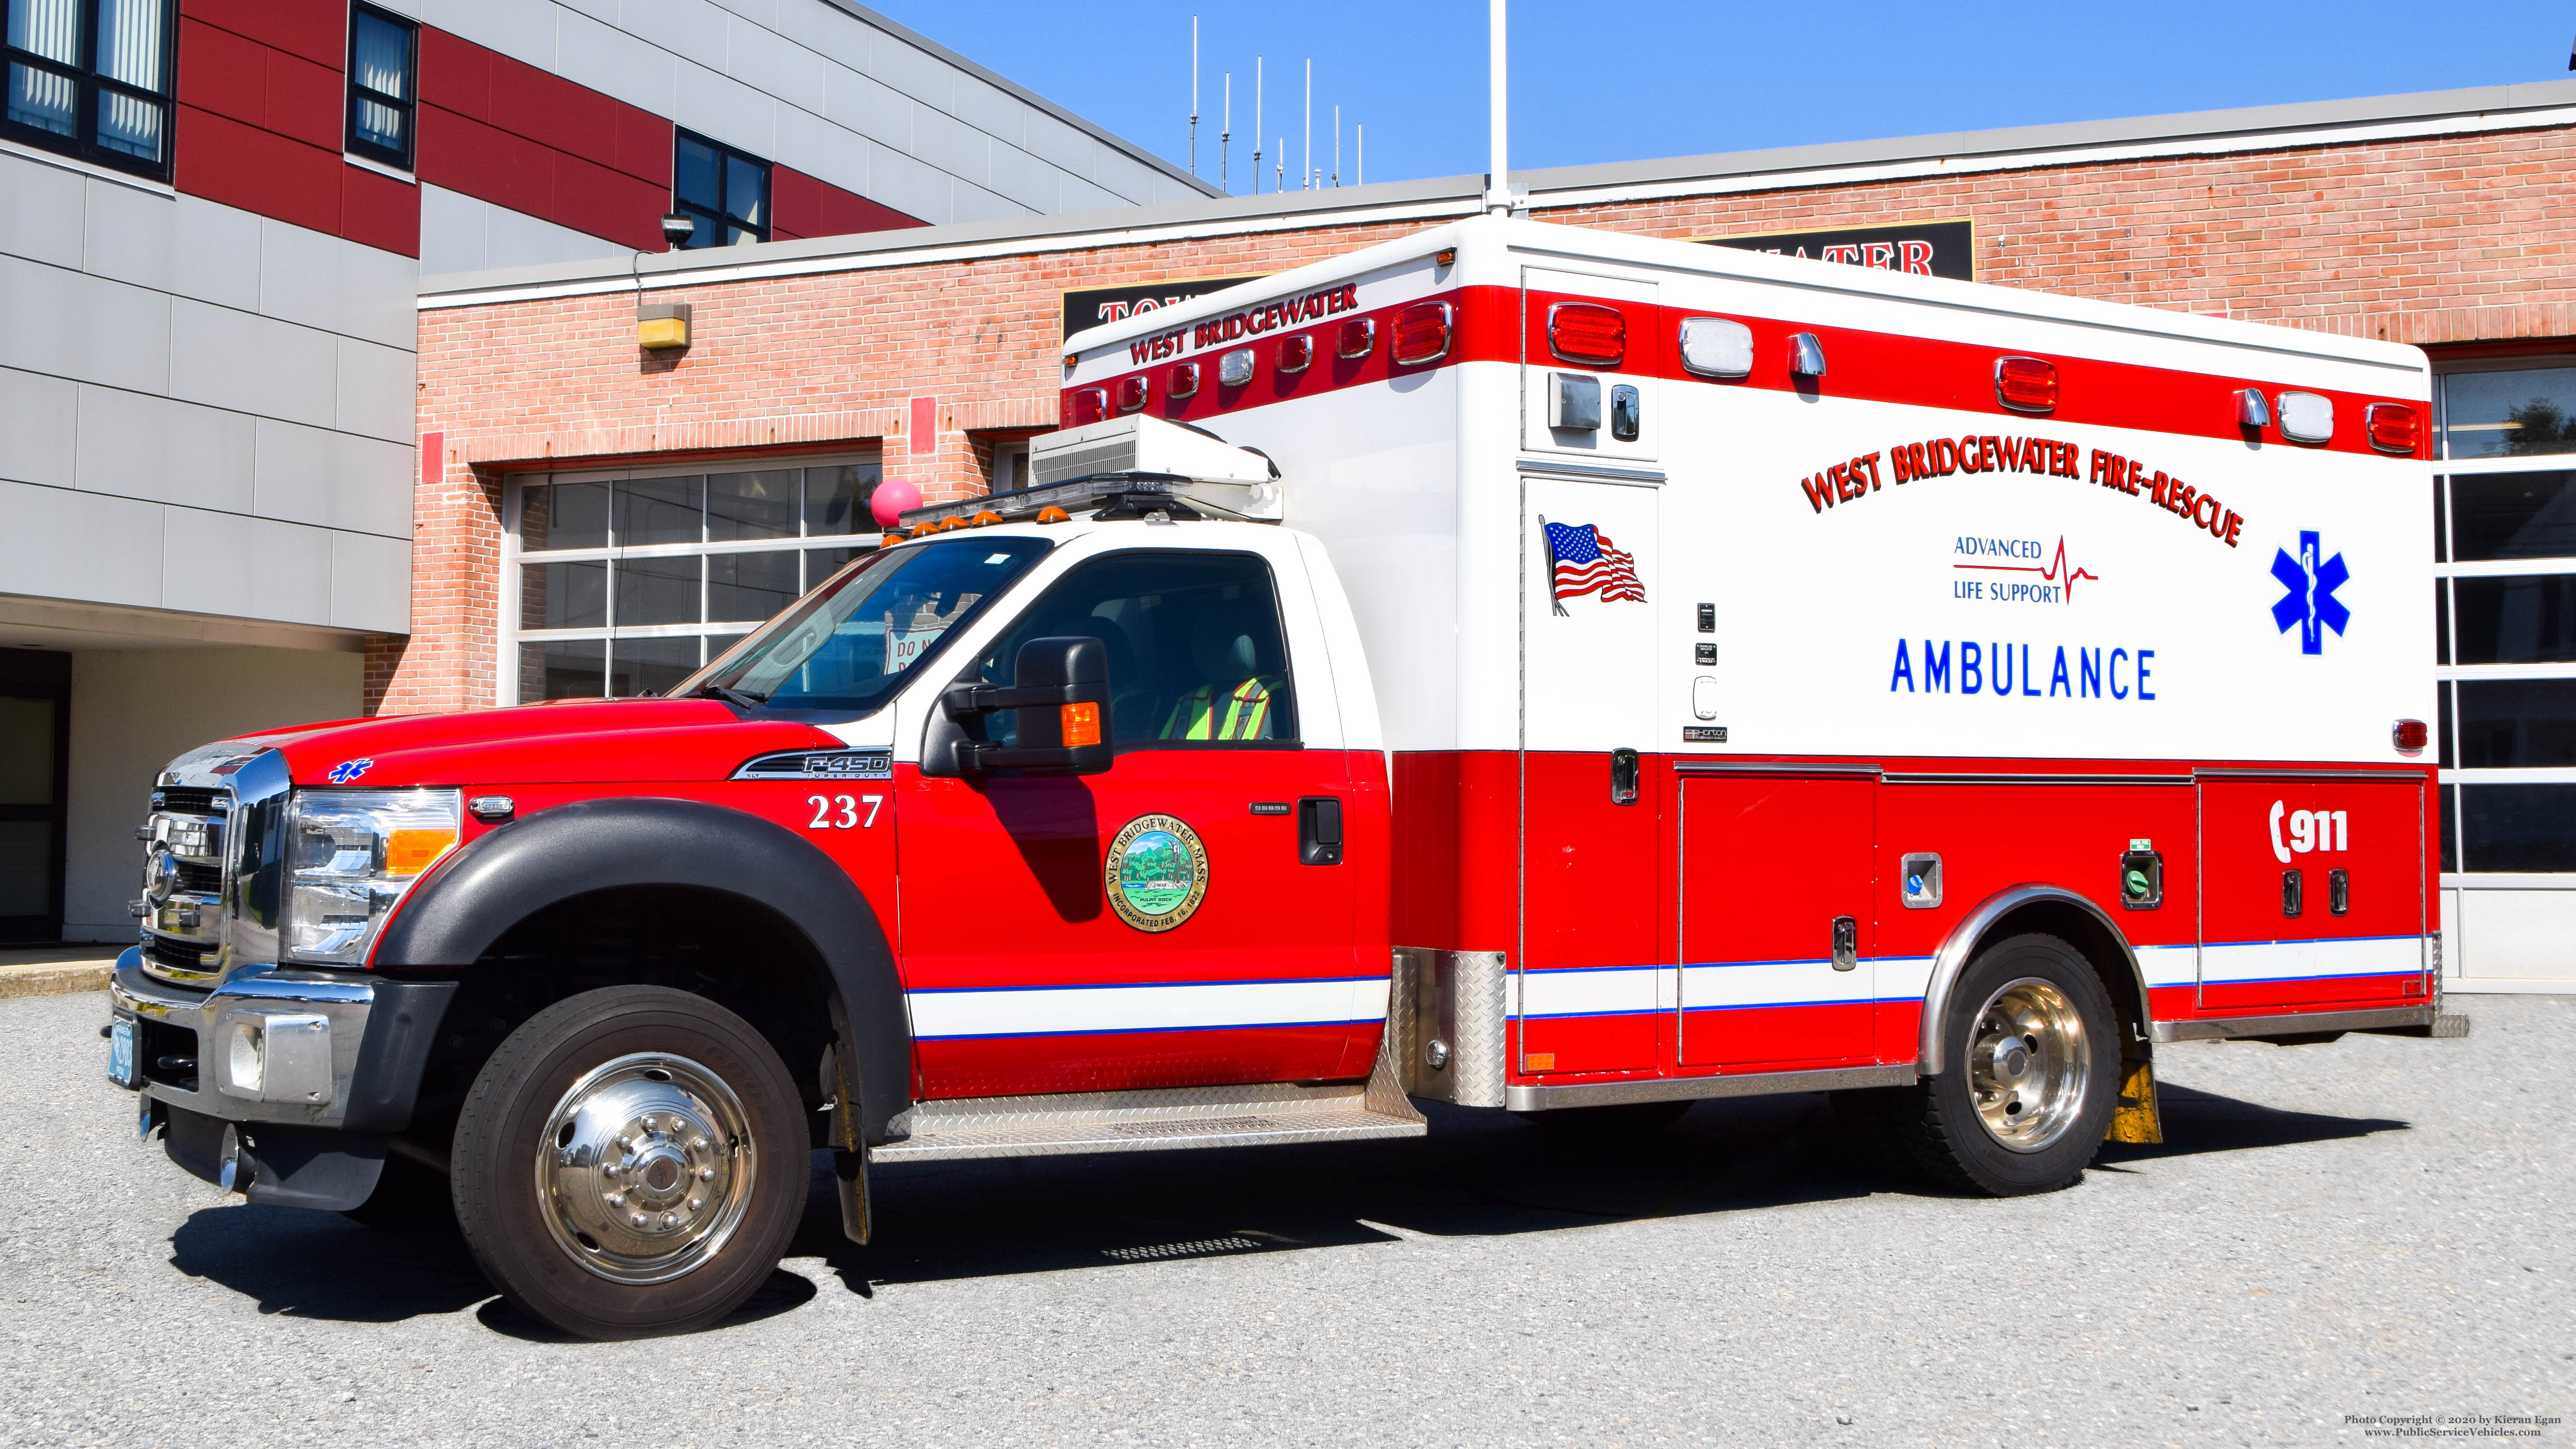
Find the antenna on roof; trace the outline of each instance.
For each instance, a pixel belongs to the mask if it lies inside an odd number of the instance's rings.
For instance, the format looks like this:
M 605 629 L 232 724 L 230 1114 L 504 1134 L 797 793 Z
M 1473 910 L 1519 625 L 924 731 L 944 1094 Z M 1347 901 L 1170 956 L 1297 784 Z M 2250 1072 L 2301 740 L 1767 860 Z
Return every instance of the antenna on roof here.
M 1230 153 L 1231 73 L 1224 73 L 1223 119 L 1220 140 L 1220 170 L 1221 192 L 1230 196 L 1230 189 L 1228 161 Z
M 1305 62 L 1303 155 L 1301 162 L 1301 189 L 1314 189 L 1311 137 L 1312 125 L 1312 61 L 1310 56 Z
M 1189 172 L 1196 177 L 1196 128 L 1199 116 L 1199 17 L 1192 15 L 1191 103 L 1189 121 Z
M 1340 159 L 1340 115 L 1338 103 L 1333 108 L 1333 169 L 1330 184 L 1337 189 L 1340 185 L 1339 171 Z
M 1513 206 L 1508 179 L 1507 121 L 1506 0 L 1489 0 L 1489 171 L 1484 202 L 1487 213 L 1508 215 Z
M 1263 58 L 1256 56 L 1256 118 L 1252 174 L 1252 193 L 1259 195 L 1259 182 L 1263 156 L 1260 146 L 1260 135 L 1262 130 Z
M 1355 151 L 1355 184 L 1361 186 L 1365 184 L 1364 139 L 1364 125 L 1355 123 L 1354 129 Z

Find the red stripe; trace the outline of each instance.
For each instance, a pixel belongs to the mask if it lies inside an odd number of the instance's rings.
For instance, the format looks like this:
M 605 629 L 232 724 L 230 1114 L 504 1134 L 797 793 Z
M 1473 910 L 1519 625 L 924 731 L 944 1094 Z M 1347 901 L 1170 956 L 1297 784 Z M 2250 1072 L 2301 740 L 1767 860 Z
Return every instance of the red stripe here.
M 2053 425 L 2089 425 L 2239 441 L 2249 436 L 2236 422 L 2235 393 L 2256 387 L 2272 398 L 2281 386 L 2265 380 L 2058 355 L 2061 404 L 2049 415 L 2020 414 L 2001 406 L 1993 381 L 1994 362 L 2014 349 L 1798 321 L 1531 291 L 1523 325 L 1522 293 L 1508 286 L 1473 286 L 1437 295 L 1458 308 L 1457 335 L 1445 356 L 1426 366 L 1398 367 L 1388 356 L 1393 317 L 1411 302 L 1347 313 L 1229 345 L 1190 350 L 1188 325 L 1177 329 L 1180 349 L 1153 364 L 1082 385 L 1115 388 L 1125 377 L 1146 376 L 1152 383 L 1148 412 L 1188 422 L 1469 362 L 1548 362 L 1544 315 L 1550 302 L 1581 299 L 1629 313 L 1630 351 L 1620 371 L 1698 386 L 1800 392 L 1788 369 L 1790 336 L 1815 333 L 1827 354 L 1828 373 L 1813 389 L 1829 397 L 1955 410 L 2004 420 L 1998 434 L 2045 436 Z M 1679 366 L 1677 336 L 1683 317 L 1728 314 L 1754 333 L 1754 370 L 1746 379 L 1725 382 L 1692 375 Z M 1169 373 L 1181 361 L 1209 362 L 1238 345 L 1252 348 L 1257 363 L 1254 381 L 1240 388 L 1217 387 L 1208 365 L 1196 395 L 1175 401 L 1168 394 Z M 2362 423 L 2368 404 L 2393 401 L 2425 412 L 2422 400 L 2316 388 L 2335 405 L 2335 436 L 2323 450 L 2387 458 L 2369 445 Z M 1333 356 L 1336 331 L 1345 320 L 1376 318 L 1378 342 L 1364 359 L 1346 360 Z M 1277 371 L 1281 341 L 1302 331 L 1315 337 L 1315 361 L 1299 374 Z M 2260 440 L 2292 448 L 2273 426 L 2260 432 Z M 1074 387 L 1062 394 L 1063 416 L 1072 417 Z

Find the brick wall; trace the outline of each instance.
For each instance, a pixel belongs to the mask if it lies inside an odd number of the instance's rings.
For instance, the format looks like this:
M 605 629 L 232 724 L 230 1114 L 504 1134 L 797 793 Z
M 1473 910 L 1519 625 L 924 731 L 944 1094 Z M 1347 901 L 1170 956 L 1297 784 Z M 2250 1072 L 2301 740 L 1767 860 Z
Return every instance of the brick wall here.
M 469 707 L 491 700 L 498 604 L 500 478 L 551 459 L 659 459 L 694 452 L 885 444 L 886 476 L 914 479 L 934 501 L 982 489 L 994 439 L 1049 425 L 1056 401 L 1061 290 L 1183 276 L 1275 272 L 1417 230 L 1407 223 L 1350 226 L 692 287 L 653 295 L 693 303 L 695 344 L 675 366 L 644 361 L 633 344 L 631 295 L 567 298 L 428 311 L 421 314 L 420 429 L 444 433 L 446 462 L 418 498 L 413 637 L 381 640 L 369 651 L 368 708 L 394 712 Z M 1982 281 L 2423 344 L 2576 336 L 2576 213 L 2562 178 L 2576 173 L 2576 130 L 2546 129 L 2325 148 L 2086 165 L 1541 211 L 1539 219 L 1671 238 L 1973 217 Z M 905 434 L 915 398 L 936 397 L 938 427 L 926 450 Z

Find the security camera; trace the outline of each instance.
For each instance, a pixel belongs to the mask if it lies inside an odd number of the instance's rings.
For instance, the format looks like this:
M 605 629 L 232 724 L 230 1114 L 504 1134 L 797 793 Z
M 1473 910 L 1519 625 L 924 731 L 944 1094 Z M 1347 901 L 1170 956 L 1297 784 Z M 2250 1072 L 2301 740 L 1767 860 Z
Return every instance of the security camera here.
M 674 249 L 684 246 L 693 235 L 696 228 L 696 222 L 687 215 L 674 212 L 665 216 L 660 225 L 667 244 Z

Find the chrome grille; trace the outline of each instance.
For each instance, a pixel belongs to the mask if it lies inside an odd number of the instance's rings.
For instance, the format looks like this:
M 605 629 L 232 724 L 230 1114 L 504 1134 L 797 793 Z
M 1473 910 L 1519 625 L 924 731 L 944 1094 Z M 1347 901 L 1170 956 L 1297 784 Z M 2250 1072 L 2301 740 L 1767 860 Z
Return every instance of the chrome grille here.
M 196 945 L 147 933 L 143 937 L 142 948 L 146 969 L 165 978 L 193 982 L 216 971 L 219 951 L 212 947 Z
M 135 905 L 143 926 L 144 966 L 148 973 L 176 982 L 200 984 L 222 970 L 224 850 L 232 793 L 221 789 L 163 786 L 152 793 L 152 812 L 140 834 L 147 843 L 143 863 L 142 897 Z
M 174 787 L 165 787 L 154 791 L 151 802 L 153 810 L 177 815 L 220 816 L 228 811 L 231 801 L 230 791 Z

